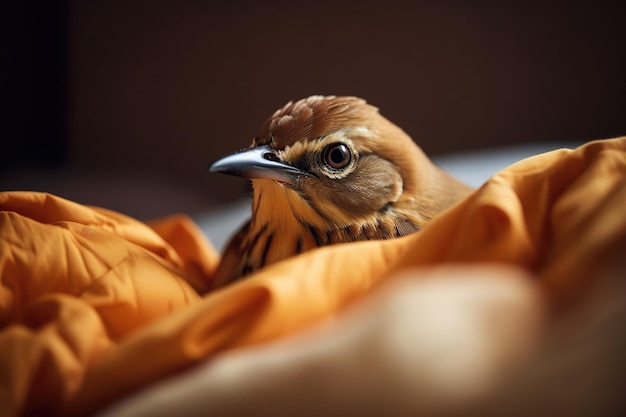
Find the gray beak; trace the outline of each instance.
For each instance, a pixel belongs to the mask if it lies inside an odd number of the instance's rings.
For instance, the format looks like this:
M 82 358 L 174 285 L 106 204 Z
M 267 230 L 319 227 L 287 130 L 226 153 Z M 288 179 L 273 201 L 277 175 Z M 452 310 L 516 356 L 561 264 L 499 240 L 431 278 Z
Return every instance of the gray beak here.
M 309 173 L 279 161 L 276 152 L 267 145 L 263 145 L 252 148 L 246 149 L 220 159 L 209 166 L 208 172 L 218 172 L 253 179 L 270 179 L 275 181 L 292 185 L 296 185 L 300 177 L 307 176 L 313 176 Z

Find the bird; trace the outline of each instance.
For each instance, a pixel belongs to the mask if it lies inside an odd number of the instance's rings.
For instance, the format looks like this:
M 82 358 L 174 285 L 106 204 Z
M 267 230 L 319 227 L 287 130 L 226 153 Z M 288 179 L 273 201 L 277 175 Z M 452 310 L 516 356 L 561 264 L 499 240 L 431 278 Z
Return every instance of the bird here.
M 217 160 L 209 166 L 209 171 L 249 178 L 252 183 L 252 216 L 229 241 L 213 278 L 213 290 L 222 287 L 245 277 L 263 267 L 322 246 L 358 241 L 398 238 L 418 231 L 437 215 L 470 193 L 471 188 L 434 164 L 406 132 L 383 116 L 377 108 L 359 97 L 314 95 L 297 101 L 291 101 L 274 112 L 264 123 L 249 147 Z

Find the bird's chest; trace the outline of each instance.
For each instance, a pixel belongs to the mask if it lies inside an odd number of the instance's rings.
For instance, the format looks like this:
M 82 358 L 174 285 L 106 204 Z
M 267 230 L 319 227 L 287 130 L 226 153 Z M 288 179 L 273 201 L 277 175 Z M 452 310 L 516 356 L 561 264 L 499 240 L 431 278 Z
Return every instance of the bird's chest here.
M 320 246 L 312 236 L 308 234 L 299 226 L 278 229 L 267 223 L 255 227 L 252 226 L 240 242 L 239 253 L 241 254 L 240 265 L 240 271 L 241 275 L 246 275 L 260 268 L 299 254 L 303 252 L 314 248 Z
M 309 223 L 299 221 L 288 228 L 283 225 L 278 228 L 275 223 L 269 222 L 250 221 L 232 240 L 224 255 L 215 279 L 219 285 L 240 279 L 263 267 L 318 247 L 334 244 L 376 239 L 387 239 L 401 236 L 417 230 L 418 226 L 408 223 L 406 219 L 402 218 L 395 221 L 386 221 L 382 219 L 369 223 L 324 229 L 317 228 Z

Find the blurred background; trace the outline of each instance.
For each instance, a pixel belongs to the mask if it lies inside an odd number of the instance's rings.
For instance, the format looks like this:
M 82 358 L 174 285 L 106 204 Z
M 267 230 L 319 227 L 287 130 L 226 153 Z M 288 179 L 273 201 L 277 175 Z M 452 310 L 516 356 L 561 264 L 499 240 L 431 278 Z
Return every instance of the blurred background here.
M 205 172 L 209 162 L 249 144 L 265 119 L 286 102 L 314 94 L 357 95 L 377 106 L 383 114 L 407 131 L 430 156 L 527 143 L 579 142 L 626 134 L 626 31 L 620 2 L 578 2 L 326 1 L 140 1 L 23 0 L 2 6 L 1 83 L 3 103 L 0 157 L 0 190 L 44 190 L 84 203 L 108 207 L 145 220 L 177 212 L 194 214 L 246 194 L 246 181 Z

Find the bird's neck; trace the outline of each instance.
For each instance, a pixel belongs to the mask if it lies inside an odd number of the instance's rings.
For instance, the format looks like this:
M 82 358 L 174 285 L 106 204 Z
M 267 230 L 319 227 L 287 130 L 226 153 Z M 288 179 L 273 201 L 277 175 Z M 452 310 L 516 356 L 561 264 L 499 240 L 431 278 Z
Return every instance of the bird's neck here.
M 373 219 L 364 219 L 356 220 L 350 218 L 337 207 L 327 207 L 325 212 L 315 209 L 305 197 L 283 185 L 270 180 L 254 180 L 254 190 L 253 211 L 251 225 L 253 229 L 267 228 L 278 234 L 283 239 L 301 239 L 304 247 L 308 247 L 308 240 L 305 235 L 309 235 L 311 230 L 326 234 L 336 229 L 359 228 L 361 223 L 372 223 Z M 321 245 L 316 242 L 312 247 Z
M 294 234 L 301 228 L 303 223 L 308 223 L 321 224 L 323 220 L 319 216 L 315 211 L 311 209 L 304 199 L 297 193 L 287 188 L 287 186 L 270 180 L 253 180 L 254 194 L 252 212 L 252 217 L 253 227 L 260 228 L 267 224 L 275 231 L 282 234 Z
M 315 248 L 331 244 L 362 240 L 385 239 L 400 237 L 418 230 L 424 221 L 412 211 L 405 212 L 389 207 L 386 212 L 373 213 L 371 217 L 348 222 L 341 220 L 327 218 L 312 208 L 302 196 L 283 185 L 269 180 L 254 180 L 253 215 L 250 224 L 248 248 L 249 261 L 253 264 L 258 262 L 267 265 Z M 258 241 L 271 242 L 266 245 L 260 245 Z M 281 202 L 279 206 L 276 202 Z
M 319 246 L 315 240 L 310 235 L 309 228 L 317 229 L 324 225 L 324 221 L 307 203 L 299 194 L 287 188 L 283 185 L 270 180 L 256 180 L 253 182 L 254 192 L 251 223 L 249 236 L 260 236 L 263 240 L 271 240 L 271 245 L 260 250 L 252 250 L 251 257 L 262 259 L 264 265 L 270 264 L 313 248 Z M 250 242 L 250 247 L 256 246 L 254 242 Z

